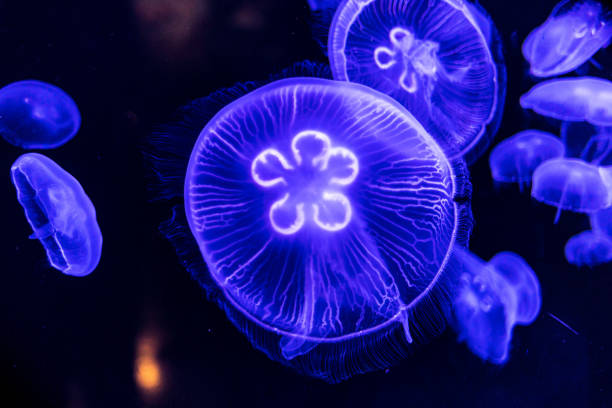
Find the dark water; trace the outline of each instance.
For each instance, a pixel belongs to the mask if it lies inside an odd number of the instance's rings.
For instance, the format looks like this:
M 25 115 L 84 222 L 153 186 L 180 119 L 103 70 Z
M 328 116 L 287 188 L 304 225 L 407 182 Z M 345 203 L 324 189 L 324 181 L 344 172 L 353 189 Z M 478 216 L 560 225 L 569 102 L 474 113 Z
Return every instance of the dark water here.
M 531 327 L 515 329 L 511 359 L 504 367 L 485 364 L 469 353 L 450 331 L 411 358 L 385 372 L 364 375 L 335 386 L 298 375 L 255 350 L 180 267 L 170 245 L 157 233 L 157 224 L 167 216 L 166 206 L 147 203 L 140 147 L 154 124 L 161 123 L 181 104 L 239 80 L 260 79 L 298 60 L 325 60 L 310 35 L 306 0 L 218 0 L 16 1 L 0 0 L 0 84 L 33 78 L 57 84 L 74 97 L 83 115 L 82 129 L 72 142 L 47 154 L 79 179 L 96 205 L 105 241 L 101 265 L 85 279 L 66 277 L 48 266 L 40 243 L 26 239 L 30 232 L 9 179 L 9 166 L 23 152 L 2 142 L 0 162 L 6 171 L 3 183 L 0 306 L 0 405 L 23 407 L 126 407 L 311 406 L 507 407 L 546 406 L 563 407 L 612 406 L 612 266 L 580 271 L 564 262 L 563 248 L 569 236 L 588 228 L 587 217 L 568 214 L 553 226 L 554 209 L 537 204 L 514 188 L 495 188 L 490 179 L 486 155 L 473 166 L 475 226 L 471 249 L 486 260 L 502 249 L 522 254 L 539 275 L 543 293 L 542 314 Z M 547 123 L 520 111 L 517 97 L 532 85 L 518 47 L 529 30 L 544 19 L 555 2 L 547 0 L 482 1 L 503 35 L 509 72 L 507 107 L 497 141 L 531 125 L 555 131 L 555 123 Z M 161 386 L 150 391 L 138 384 L 148 364 L 147 355 L 153 355 L 161 370 Z M 556 322 L 549 312 L 569 323 L 577 335 Z M 610 63 L 610 55 L 602 55 L 599 61 Z

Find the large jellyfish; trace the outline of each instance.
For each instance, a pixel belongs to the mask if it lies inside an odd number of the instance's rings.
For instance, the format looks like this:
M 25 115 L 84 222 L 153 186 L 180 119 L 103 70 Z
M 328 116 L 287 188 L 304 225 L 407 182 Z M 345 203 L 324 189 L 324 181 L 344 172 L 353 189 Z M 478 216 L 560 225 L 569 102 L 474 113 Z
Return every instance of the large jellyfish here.
M 0 90 L 0 133 L 5 140 L 13 145 L 28 149 L 49 149 L 58 147 L 64 144 L 74 137 L 80 127 L 81 119 L 79 111 L 73 99 L 62 90 L 50 84 L 33 80 L 14 82 Z
M 598 126 L 612 126 L 612 82 L 605 79 L 593 77 L 581 77 L 577 78 L 565 78 L 549 80 L 538 84 L 520 98 L 520 103 L 523 108 L 533 110 L 538 114 L 565 121 L 585 121 Z
M 67 275 L 82 276 L 90 274 L 97 266 L 101 256 L 102 236 L 96 220 L 95 208 L 79 183 L 75 178 L 50 159 L 40 154 L 28 153 L 19 157 L 11 167 L 11 177 L 17 191 L 17 197 L 25 212 L 26 217 L 34 232 L 31 237 L 40 240 L 47 254 L 48 259 L 52 266 Z
M 328 51 L 334 79 L 361 83 L 389 95 L 406 107 L 441 145 L 450 157 L 466 156 L 469 161 L 475 159 L 488 144 L 497 130 L 505 95 L 505 69 L 497 41 L 490 38 L 497 37 L 497 31 L 488 16 L 476 6 L 468 7 L 464 0 L 346 0 L 337 10 L 330 30 Z M 493 41 L 496 45 L 494 50 L 489 45 Z
M 492 176 L 495 181 L 502 182 L 517 182 L 521 184 L 530 183 L 532 175 L 536 168 L 542 163 L 550 159 L 563 157 L 565 153 L 565 148 L 561 140 L 555 136 L 549 133 L 531 129 L 520 132 L 498 144 L 492 151 L 489 160 Z
M 596 165 L 607 166 L 612 165 L 612 127 L 602 127 L 594 126 L 586 122 L 563 122 L 561 129 L 561 137 L 566 148 L 566 156 L 579 158 L 585 161 Z
M 460 340 L 465 341 L 469 348 L 481 358 L 499 364 L 507 362 L 513 327 L 517 324 L 527 325 L 532 323 L 538 315 L 541 304 L 541 296 L 539 282 L 534 272 L 520 256 L 510 252 L 503 252 L 496 255 L 487 263 L 466 250 L 457 248 L 454 253 L 461 270 L 460 282 L 454 303 L 454 325 L 459 335 Z
M 592 267 L 612 261 L 612 239 L 606 235 L 590 231 L 585 231 L 570 238 L 565 247 L 565 255 L 568 262 L 579 267 L 584 266 Z
M 608 45 L 612 36 L 612 23 L 598 2 L 590 0 L 564 0 L 556 6 L 546 21 L 530 33 L 524 42 L 522 47 L 523 55 L 530 64 L 530 71 L 534 76 L 545 77 L 564 74 L 574 70 L 591 58 L 599 49 Z
M 605 236 L 612 240 L 612 206 L 591 214 L 590 217 L 591 229 L 596 233 Z

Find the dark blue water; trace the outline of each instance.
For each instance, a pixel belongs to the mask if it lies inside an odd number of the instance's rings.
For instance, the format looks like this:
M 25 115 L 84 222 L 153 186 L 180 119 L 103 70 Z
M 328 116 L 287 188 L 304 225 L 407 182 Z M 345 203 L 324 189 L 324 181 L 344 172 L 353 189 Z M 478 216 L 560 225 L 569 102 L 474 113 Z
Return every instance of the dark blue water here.
M 475 225 L 471 248 L 485 260 L 504 249 L 520 253 L 539 275 L 543 296 L 542 313 L 532 326 L 516 328 L 509 362 L 502 367 L 481 363 L 450 331 L 391 370 L 356 377 L 336 386 L 298 375 L 255 351 L 177 262 L 173 249 L 157 231 L 157 225 L 168 215 L 166 206 L 148 203 L 141 147 L 155 124 L 163 123 L 179 105 L 237 81 L 262 78 L 302 59 L 326 60 L 311 37 L 306 0 L 140 0 L 44 2 L 40 1 L 0 1 L 0 85 L 31 78 L 50 82 L 67 91 L 76 100 L 84 120 L 76 139 L 47 154 L 78 178 L 95 204 L 105 243 L 100 267 L 87 278 L 75 279 L 50 268 L 39 242 L 26 238 L 31 234 L 9 179 L 9 167 L 23 151 L 2 142 L 0 162 L 6 171 L 3 179 L 0 305 L 0 405 L 26 407 L 184 407 L 259 406 L 276 407 L 438 406 L 443 407 L 612 406 L 612 266 L 580 270 L 567 264 L 562 250 L 569 237 L 589 227 L 586 216 L 563 214 L 559 223 L 554 225 L 555 209 L 537 203 L 516 188 L 496 188 L 491 181 L 486 154 L 472 168 Z M 547 0 L 482 1 L 503 35 L 509 72 L 506 110 L 496 142 L 530 126 L 558 133 L 557 125 L 522 112 L 517 98 L 533 84 L 519 48 L 528 31 L 544 20 L 555 2 Z M 159 386 L 146 390 L 147 378 L 155 386 L 154 365 L 162 371 Z M 612 68 L 611 51 L 596 56 L 600 63 Z M 569 324 L 573 331 L 558 323 L 549 313 Z M 610 77 L 610 69 L 591 74 Z

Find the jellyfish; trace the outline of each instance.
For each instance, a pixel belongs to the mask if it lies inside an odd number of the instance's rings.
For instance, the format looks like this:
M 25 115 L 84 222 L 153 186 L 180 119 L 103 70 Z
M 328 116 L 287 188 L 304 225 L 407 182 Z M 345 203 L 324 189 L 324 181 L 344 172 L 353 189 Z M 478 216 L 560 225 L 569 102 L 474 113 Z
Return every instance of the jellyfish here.
M 341 0 L 308 0 L 308 3 L 312 11 L 313 10 L 314 11 L 326 9 L 334 9 L 338 7 L 338 5 L 343 1 Z
M 481 358 L 497 364 L 505 363 L 508 358 L 513 328 L 516 324 L 529 325 L 536 319 L 541 306 L 541 295 L 539 282 L 534 272 L 520 256 L 510 252 L 499 253 L 486 263 L 465 249 L 456 248 L 454 254 L 461 266 L 462 271 L 454 305 L 454 325 L 461 341 L 465 341 L 472 352 Z
M 570 238 L 565 247 L 565 254 L 567 261 L 571 264 L 579 267 L 586 266 L 592 267 L 612 261 L 612 239 L 604 234 L 599 234 L 592 231 L 585 231 Z
M 79 129 L 81 121 L 80 113 L 73 99 L 62 90 L 50 84 L 33 80 L 14 82 L 0 90 L 0 133 L 5 140 L 15 146 L 27 149 L 51 149 L 61 146 L 73 138 Z
M 548 160 L 556 158 L 560 158 L 564 156 L 565 147 L 559 138 L 549 133 L 532 129 L 520 132 L 498 144 L 492 151 L 489 160 L 492 176 L 495 181 L 508 183 L 513 182 L 518 182 L 521 186 L 531 182 L 532 175 L 536 168 L 542 163 Z
M 334 79 L 360 83 L 389 95 L 406 107 L 437 141 L 451 158 L 462 157 L 471 162 L 482 153 L 497 130 L 505 96 L 505 68 L 498 34 L 490 18 L 479 6 L 468 4 L 462 0 L 347 0 L 337 9 L 329 34 L 328 52 Z
M 565 121 L 586 121 L 594 125 L 603 127 L 612 126 L 612 82 L 604 79 L 593 77 L 580 77 L 578 78 L 565 78 L 549 80 L 538 84 L 520 98 L 520 103 L 523 108 L 532 110 L 541 115 Z
M 446 266 L 453 246 L 466 244 L 471 224 L 467 172 L 462 161 L 450 161 L 432 137 L 401 105 L 384 95 L 361 85 L 306 77 L 313 69 L 302 66 L 292 69 L 288 79 L 276 79 L 264 85 L 240 85 L 194 102 L 182 110 L 182 117 L 155 137 L 166 136 L 163 146 L 173 149 L 191 137 L 187 170 L 180 171 L 178 166 L 154 167 L 165 171 L 162 196 L 176 198 L 176 191 L 168 187 L 183 173 L 185 210 L 175 208 L 172 219 L 161 228 L 176 246 L 181 260 L 209 295 L 223 307 L 231 321 L 247 335 L 252 344 L 270 357 L 305 374 L 336 382 L 358 373 L 389 367 L 406 356 L 406 352 L 441 332 L 449 316 L 454 270 Z M 210 119 L 213 104 L 220 100 L 227 104 Z M 189 226 L 185 234 L 183 217 Z
M 546 21 L 530 33 L 523 44 L 522 51 L 525 58 L 530 64 L 530 70 L 533 75 L 539 77 L 546 77 L 565 74 L 574 70 L 587 61 L 600 49 L 608 45 L 612 36 L 612 23 L 598 2 L 590 0 L 564 0 L 555 7 Z
M 590 221 L 592 230 L 597 234 L 604 236 L 612 240 L 612 206 L 591 214 L 590 215 Z
M 582 213 L 592 213 L 608 207 L 612 205 L 612 168 L 601 167 L 590 164 L 580 159 L 566 158 L 548 160 L 538 167 L 533 174 L 532 197 L 538 201 L 558 208 L 557 220 L 561 210 L 567 210 Z
M 607 166 L 612 165 L 612 127 L 604 127 L 594 126 L 586 122 L 563 122 L 561 129 L 561 137 L 566 148 L 566 157 L 572 157 L 579 158 L 587 162 L 600 166 Z
M 50 264 L 64 274 L 81 277 L 90 274 L 97 266 L 101 258 L 102 236 L 96 218 L 95 208 L 77 180 L 49 158 L 40 154 L 28 153 L 19 157 L 11 167 L 11 177 L 17 191 L 17 198 L 24 210 L 26 218 L 33 229 L 33 233 L 30 238 L 40 240 L 46 252 Z

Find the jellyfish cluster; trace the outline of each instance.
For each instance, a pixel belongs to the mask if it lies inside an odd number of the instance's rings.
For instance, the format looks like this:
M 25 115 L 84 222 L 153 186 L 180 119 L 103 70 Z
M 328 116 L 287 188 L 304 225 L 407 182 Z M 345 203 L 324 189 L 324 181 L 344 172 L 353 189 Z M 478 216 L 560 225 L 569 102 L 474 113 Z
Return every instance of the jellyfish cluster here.
M 590 215 L 592 225 L 605 225 L 612 203 L 612 82 L 605 78 L 590 76 L 565 76 L 546 80 L 535 85 L 520 98 L 520 107 L 560 123 L 559 137 L 537 130 L 527 130 L 503 141 L 494 148 L 490 156 L 491 175 L 496 182 L 531 184 L 531 195 L 535 200 L 557 208 L 556 223 L 564 210 Z M 587 62 L 602 48 L 607 47 L 612 37 L 612 16 L 600 3 L 590 0 L 565 0 L 557 5 L 547 20 L 528 35 L 523 44 L 522 52 L 530 67 L 530 73 L 535 77 L 549 77 L 570 73 Z M 610 237 L 605 227 L 591 228 L 570 238 L 565 247 L 565 255 L 568 262 L 577 266 L 595 266 L 612 261 Z

